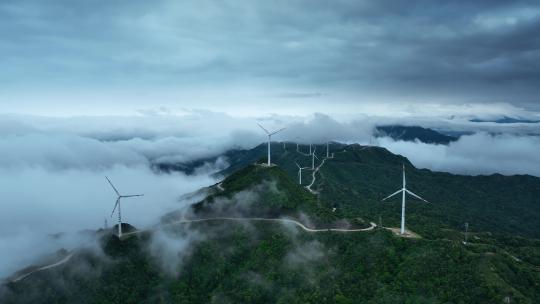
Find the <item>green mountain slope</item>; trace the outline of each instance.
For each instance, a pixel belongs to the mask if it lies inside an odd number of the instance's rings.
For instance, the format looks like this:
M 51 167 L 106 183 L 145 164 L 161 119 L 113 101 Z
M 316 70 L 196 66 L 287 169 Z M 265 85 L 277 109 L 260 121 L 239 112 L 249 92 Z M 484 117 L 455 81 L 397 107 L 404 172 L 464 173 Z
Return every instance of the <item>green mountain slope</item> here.
M 225 179 L 219 186 L 217 190 L 202 201 L 193 206 L 194 213 L 199 217 L 242 215 L 246 217 L 261 217 L 274 218 L 282 216 L 294 216 L 303 213 L 308 214 L 320 220 L 331 221 L 336 218 L 331 214 L 327 208 L 322 208 L 317 204 L 315 196 L 296 183 L 287 173 L 278 166 L 269 167 L 252 164 L 235 172 Z
M 529 227 L 516 227 L 497 210 L 487 215 L 485 206 L 497 206 L 512 215 L 528 205 L 535 213 L 534 199 L 539 179 L 527 176 L 509 177 L 498 176 L 466 177 L 415 169 L 406 159 L 379 148 L 357 146 L 331 145 L 334 159 L 328 159 L 315 175 L 317 180 L 312 188 L 320 195 L 310 193 L 304 186 L 311 183 L 311 173 L 305 172 L 302 185 L 298 185 L 295 161 L 307 167 L 311 158 L 295 151 L 293 144 L 286 150 L 276 143 L 273 156 L 276 167 L 249 165 L 227 176 L 222 183 L 211 188 L 207 197 L 182 214 L 194 218 L 206 218 L 215 216 L 248 217 L 291 217 L 321 228 L 343 219 L 351 221 L 358 217 L 378 222 L 380 216 L 384 226 L 399 226 L 399 201 L 380 203 L 382 197 L 398 189 L 401 183 L 401 165 L 405 164 L 411 190 L 433 202 L 429 204 L 408 200 L 408 227 L 422 236 L 418 239 L 402 238 L 383 228 L 357 232 L 306 231 L 287 222 L 218 220 L 184 223 L 174 221 L 174 216 L 168 215 L 164 226 L 128 236 L 121 241 L 109 233 L 102 234 L 98 250 L 80 250 L 64 265 L 34 274 L 16 283 L 10 283 L 0 288 L 0 303 L 506 303 L 540 303 L 540 240 L 534 239 L 535 231 Z M 471 225 L 468 245 L 464 245 L 460 226 L 467 220 Z M 523 216 L 525 225 L 535 226 L 535 220 Z M 514 198 L 513 206 L 505 205 L 509 196 Z M 526 193 L 515 197 L 520 190 Z M 462 196 L 452 196 L 455 191 Z
M 377 222 L 381 216 L 385 224 L 399 226 L 401 201 L 398 197 L 382 204 L 381 199 L 399 189 L 402 182 L 401 165 L 405 164 L 408 188 L 412 191 L 428 200 L 432 204 L 426 204 L 407 196 L 408 226 L 429 236 L 442 228 L 462 229 L 465 222 L 469 223 L 471 228 L 477 231 L 514 234 L 527 237 L 540 238 L 540 178 L 526 175 L 505 176 L 497 174 L 486 176 L 466 176 L 415 168 L 405 157 L 393 154 L 384 148 L 367 146 L 331 144 L 330 151 L 335 157 L 326 161 L 317 174 L 318 179 L 312 189 L 321 188 L 320 199 L 327 208 L 336 207 L 339 215 L 343 217 L 366 217 Z M 291 144 L 284 150 L 281 144 L 275 142 L 272 146 L 272 160 L 287 172 L 291 178 L 296 178 L 297 174 L 296 162 L 303 166 L 311 167 L 311 157 L 296 152 L 296 146 Z M 320 159 L 326 155 L 326 145 L 314 146 Z M 305 170 L 303 180 L 304 184 L 309 184 L 312 180 L 310 171 Z M 252 151 L 258 151 L 261 162 L 267 158 L 260 146 Z M 308 152 L 308 146 L 300 146 L 300 152 Z M 316 165 L 320 165 L 320 160 L 316 160 Z
M 285 303 L 501 303 L 507 297 L 514 303 L 537 303 L 539 298 L 539 273 L 527 264 L 515 260 L 495 247 L 486 245 L 464 246 L 459 243 L 446 240 L 415 240 L 400 238 L 385 230 L 360 233 L 342 233 L 328 232 L 316 233 L 295 232 L 279 223 L 254 223 L 250 225 L 231 222 L 196 223 L 190 228 L 206 235 L 204 239 L 196 243 L 180 264 L 166 266 L 175 268 L 176 274 L 164 270 L 162 257 L 151 253 L 153 235 L 149 233 L 118 242 L 116 238 L 105 238 L 102 244 L 107 258 L 89 254 L 81 255 L 61 268 L 36 274 L 18 283 L 10 284 L 2 297 L 2 303 Z M 181 236 L 187 228 L 175 227 L 171 235 Z M 92 267 L 93 271 L 81 270 L 81 266 Z

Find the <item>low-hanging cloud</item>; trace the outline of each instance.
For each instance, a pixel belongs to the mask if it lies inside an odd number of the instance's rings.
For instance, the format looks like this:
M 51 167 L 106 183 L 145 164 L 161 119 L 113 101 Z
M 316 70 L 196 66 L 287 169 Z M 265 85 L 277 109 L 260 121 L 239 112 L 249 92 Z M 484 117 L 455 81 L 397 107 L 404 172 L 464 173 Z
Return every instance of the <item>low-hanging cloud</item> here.
M 177 276 L 180 274 L 180 269 L 185 259 L 189 257 L 195 244 L 205 239 L 205 235 L 193 229 L 188 228 L 181 231 L 177 230 L 173 232 L 167 230 L 159 229 L 154 232 L 150 241 L 149 250 L 150 254 L 155 257 L 160 266 L 168 275 Z
M 181 195 L 216 182 L 208 173 L 187 176 L 181 173 L 159 174 L 144 166 L 131 167 L 117 166 L 105 170 L 90 170 L 72 169 L 53 171 L 41 168 L 11 169 L 0 169 L 0 195 L 2 199 L 2 209 L 6 211 L 0 214 L 0 240 L 3 258 L 0 264 L 0 277 L 6 275 L 31 262 L 34 257 L 70 245 L 79 244 L 73 241 L 68 244 L 51 242 L 49 235 L 60 232 L 73 233 L 83 229 L 96 229 L 104 226 L 106 219 L 110 227 L 116 223 L 116 216 L 110 217 L 116 196 L 103 176 L 107 175 L 111 178 L 120 192 L 124 194 L 144 193 L 145 197 L 126 199 L 122 202 L 123 220 L 139 228 L 147 227 L 157 222 L 162 214 L 182 207 L 192 202 L 178 199 Z M 47 243 L 54 246 L 42 246 Z
M 143 125 L 139 131 L 119 132 L 131 136 L 121 140 L 109 140 L 99 139 L 94 136 L 101 119 L 89 120 L 88 129 L 75 127 L 68 119 L 32 119 L 17 117 L 18 124 L 6 123 L 12 128 L 1 128 L 0 133 L 0 185 L 1 208 L 6 212 L 0 213 L 0 243 L 2 250 L 2 258 L 0 262 L 0 277 L 5 277 L 17 270 L 30 264 L 41 256 L 55 251 L 61 248 L 72 249 L 86 242 L 79 231 L 86 229 L 96 229 L 104 226 L 107 220 L 110 227 L 116 223 L 116 217 L 110 218 L 116 197 L 104 177 L 108 175 L 122 194 L 145 193 L 144 197 L 123 200 L 123 220 L 139 228 L 146 227 L 156 223 L 163 214 L 192 203 L 190 199 L 181 199 L 182 195 L 215 183 L 212 173 L 224 168 L 226 164 L 221 158 L 215 163 L 207 163 L 190 175 L 177 172 L 164 173 L 153 170 L 151 164 L 173 158 L 180 161 L 188 161 L 217 154 L 228 148 L 229 139 L 209 143 L 208 138 L 161 136 L 154 124 Z M 139 132 L 155 135 L 146 139 L 136 137 Z M 114 129 L 105 132 L 114 138 Z M 129 131 L 129 126 L 124 125 L 123 130 Z M 52 237 L 58 233 L 62 233 L 62 237 Z
M 521 174 L 528 174 L 536 176 L 540 176 L 540 144 L 540 136 L 522 136 L 505 134 L 499 135 L 492 135 L 485 133 L 478 133 L 472 135 L 462 136 L 459 140 L 448 145 L 439 145 L 416 142 L 395 141 L 389 138 L 379 138 L 379 144 L 394 153 L 400 154 L 406 157 L 417 167 L 460 174 L 473 175 L 501 173 L 506 175 Z

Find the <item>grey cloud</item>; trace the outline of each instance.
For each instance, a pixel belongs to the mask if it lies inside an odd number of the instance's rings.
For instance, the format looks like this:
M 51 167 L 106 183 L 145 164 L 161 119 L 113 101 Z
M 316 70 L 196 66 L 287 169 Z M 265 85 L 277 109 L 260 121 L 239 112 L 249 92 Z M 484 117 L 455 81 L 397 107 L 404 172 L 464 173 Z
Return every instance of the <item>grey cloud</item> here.
M 520 174 L 528 174 L 540 177 L 540 156 L 538 152 L 540 148 L 540 137 L 534 136 L 519 136 L 506 134 L 500 135 L 491 135 L 484 133 L 480 133 L 472 135 L 462 136 L 459 140 L 448 145 L 434 145 L 415 142 L 396 142 L 387 138 L 380 139 L 379 144 L 393 152 L 407 157 L 417 167 L 460 174 L 472 175 L 502 173 L 507 175 Z
M 187 258 L 191 255 L 191 251 L 197 243 L 205 239 L 205 235 L 191 229 L 181 231 L 177 230 L 173 232 L 159 229 L 155 231 L 152 235 L 149 246 L 149 251 L 152 256 L 156 257 L 162 268 L 166 273 L 172 276 L 178 276 L 183 262 Z
M 11 89 L 30 86 L 62 87 L 68 84 L 77 87 L 96 88 L 146 86 L 158 88 L 175 86 L 181 88 L 200 87 L 217 89 L 238 83 L 246 87 L 264 84 L 269 90 L 297 87 L 302 89 L 322 91 L 341 90 L 354 92 L 355 96 L 383 96 L 398 100 L 406 96 L 418 99 L 434 98 L 464 101 L 504 101 L 529 105 L 537 103 L 539 73 L 540 21 L 540 7 L 536 1 L 449 1 L 442 5 L 433 1 L 417 0 L 398 3 L 394 1 L 315 1 L 241 2 L 205 1 L 188 2 L 168 1 L 149 2 L 139 1 L 82 3 L 70 1 L 5 1 L 0 7 L 0 27 L 4 29 L 4 38 L 0 45 L 0 53 L 6 62 L 0 75 L 4 87 Z

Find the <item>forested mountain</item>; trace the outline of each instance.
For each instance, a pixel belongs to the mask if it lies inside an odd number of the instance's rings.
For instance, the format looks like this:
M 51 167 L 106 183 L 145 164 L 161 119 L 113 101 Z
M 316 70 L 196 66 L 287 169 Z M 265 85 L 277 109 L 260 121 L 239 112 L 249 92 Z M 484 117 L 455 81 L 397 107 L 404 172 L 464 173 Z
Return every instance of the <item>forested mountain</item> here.
M 264 145 L 245 151 L 231 151 L 228 155 L 232 168 L 223 172 L 224 180 L 208 189 L 206 197 L 189 208 L 165 215 L 158 227 L 124 236 L 121 241 L 109 231 L 98 232 L 99 248 L 79 250 L 64 265 L 32 274 L 21 281 L 9 283 L 2 288 L 1 303 L 508 303 L 538 303 L 540 299 L 540 266 L 539 215 L 540 179 L 532 176 L 462 176 L 417 169 L 405 158 L 378 147 L 335 144 L 329 145 L 329 158 L 325 160 L 326 146 L 317 146 L 316 172 L 305 169 L 299 186 L 296 163 L 310 168 L 312 157 L 305 154 L 309 147 L 275 143 L 272 147 L 272 168 L 260 164 L 265 161 Z M 401 204 L 398 198 L 382 203 L 380 199 L 400 188 L 403 163 L 406 171 L 408 188 L 426 199 L 430 204 L 407 198 L 407 227 L 419 236 L 411 238 L 400 237 L 386 228 L 399 226 Z M 468 244 L 463 244 L 463 225 L 469 222 Z M 194 219 L 214 219 L 190 222 Z
M 412 141 L 418 140 L 421 142 L 431 144 L 448 144 L 451 142 L 455 141 L 459 138 L 457 137 L 443 134 L 434 130 L 428 128 L 424 128 L 419 126 L 409 126 L 391 125 L 386 126 L 377 126 L 375 130 L 375 136 L 380 137 L 387 136 L 395 140 Z

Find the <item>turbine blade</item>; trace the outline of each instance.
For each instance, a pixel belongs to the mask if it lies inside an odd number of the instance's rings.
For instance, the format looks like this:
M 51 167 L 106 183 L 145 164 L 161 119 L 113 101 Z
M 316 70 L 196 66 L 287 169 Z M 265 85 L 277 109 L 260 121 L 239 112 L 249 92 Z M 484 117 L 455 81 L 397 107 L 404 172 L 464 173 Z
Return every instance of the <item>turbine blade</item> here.
M 410 191 L 406 189 L 405 190 L 406 192 L 412 196 L 423 201 L 427 203 L 429 203 L 428 201 L 424 199 Z
M 111 217 L 113 216 L 114 212 L 116 209 L 119 203 L 120 199 L 120 197 L 118 197 L 116 201 L 115 205 L 111 213 Z
M 108 182 L 111 186 L 118 196 L 120 196 L 119 192 L 118 191 L 112 183 L 107 176 L 105 176 Z
M 273 135 L 286 129 L 287 128 L 282 128 L 280 129 L 269 134 L 269 135 Z
M 295 161 L 296 166 L 300 169 L 301 169 L 301 166 L 296 162 Z
M 403 187 L 405 190 L 406 186 L 406 182 L 405 171 L 404 164 L 402 164 L 403 180 Z
M 122 198 L 137 197 L 144 196 L 144 194 L 137 194 L 135 195 L 125 195 L 121 196 Z
M 271 135 L 261 124 L 257 123 L 257 125 L 269 135 Z
M 389 198 L 390 198 L 399 193 L 403 191 L 405 189 L 401 189 L 399 190 L 383 199 L 381 200 L 384 201 Z

